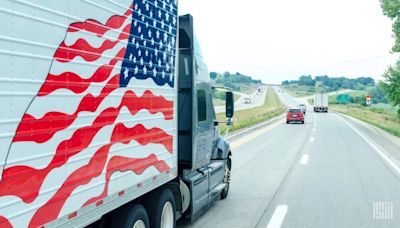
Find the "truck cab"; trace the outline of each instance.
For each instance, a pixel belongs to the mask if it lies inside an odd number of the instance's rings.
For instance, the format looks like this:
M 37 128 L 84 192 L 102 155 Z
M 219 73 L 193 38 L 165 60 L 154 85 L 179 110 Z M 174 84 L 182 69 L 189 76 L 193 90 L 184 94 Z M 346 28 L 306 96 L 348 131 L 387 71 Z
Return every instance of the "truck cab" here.
M 193 18 L 189 15 L 185 15 L 179 17 L 179 66 L 178 70 L 179 74 L 178 89 L 178 164 L 179 174 L 184 182 L 188 187 L 190 191 L 190 210 L 186 213 L 186 217 L 193 220 L 203 213 L 216 200 L 222 198 L 226 198 L 229 189 L 230 171 L 232 163 L 231 158 L 231 151 L 228 142 L 219 134 L 219 126 L 220 122 L 216 121 L 216 114 L 213 106 L 212 99 L 213 89 L 211 83 L 207 66 L 204 62 L 201 52 L 200 46 L 193 30 Z M 234 110 L 234 101 L 232 92 L 226 92 L 226 112 L 227 122 L 230 123 L 229 118 L 232 118 Z

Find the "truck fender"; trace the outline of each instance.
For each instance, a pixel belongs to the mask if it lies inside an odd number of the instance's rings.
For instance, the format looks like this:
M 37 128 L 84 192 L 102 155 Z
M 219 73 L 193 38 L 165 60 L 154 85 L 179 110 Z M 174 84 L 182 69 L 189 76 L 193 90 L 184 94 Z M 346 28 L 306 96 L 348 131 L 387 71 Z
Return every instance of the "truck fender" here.
M 218 159 L 227 159 L 230 152 L 230 146 L 227 140 L 226 139 L 221 137 L 218 142 L 217 145 L 217 147 L 218 151 L 216 156 L 214 156 Z

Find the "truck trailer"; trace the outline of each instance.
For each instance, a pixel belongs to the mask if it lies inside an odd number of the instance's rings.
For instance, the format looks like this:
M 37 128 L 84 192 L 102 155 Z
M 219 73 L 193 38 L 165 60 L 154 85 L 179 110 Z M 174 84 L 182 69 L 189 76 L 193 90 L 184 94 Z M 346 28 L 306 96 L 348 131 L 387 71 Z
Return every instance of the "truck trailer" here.
M 328 94 L 318 93 L 316 94 L 314 94 L 314 111 L 317 112 L 328 112 Z
M 88 0 L 46 1 L 4 0 L 0 7 L 0 59 L 1 63 L 0 92 L 0 227 L 84 227 L 90 225 L 97 227 L 173 227 L 179 218 L 194 220 L 204 212 L 217 200 L 227 198 L 229 189 L 232 160 L 232 153 L 227 141 L 221 136 L 212 101 L 213 88 L 193 28 L 193 19 L 191 15 L 178 16 L 178 5 L 176 0 L 146 0 L 96 1 Z M 226 124 L 230 125 L 234 110 L 234 99 L 231 91 L 226 91 Z

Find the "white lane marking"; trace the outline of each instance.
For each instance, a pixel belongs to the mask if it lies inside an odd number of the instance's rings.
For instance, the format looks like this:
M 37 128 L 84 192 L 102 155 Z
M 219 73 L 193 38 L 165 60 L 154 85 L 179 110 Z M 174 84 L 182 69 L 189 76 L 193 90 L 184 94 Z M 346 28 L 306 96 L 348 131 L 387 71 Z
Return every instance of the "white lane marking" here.
M 270 221 L 267 226 L 267 228 L 280 228 L 283 222 L 287 212 L 288 208 L 288 206 L 286 205 L 278 205 L 275 210 L 273 215 L 272 216 Z
M 311 137 L 310 140 L 311 143 L 315 140 L 314 137 Z
M 371 140 L 358 130 L 350 123 L 340 116 L 337 116 L 356 133 L 367 143 L 368 143 L 370 147 L 376 151 L 386 163 L 390 165 L 391 169 L 392 167 L 400 176 L 400 168 L 396 165 L 394 161 L 389 158 L 385 153 L 374 144 L 371 141 Z
M 303 155 L 300 161 L 300 162 L 302 165 L 306 165 L 307 164 L 309 159 L 309 155 L 305 155 L 307 154 Z

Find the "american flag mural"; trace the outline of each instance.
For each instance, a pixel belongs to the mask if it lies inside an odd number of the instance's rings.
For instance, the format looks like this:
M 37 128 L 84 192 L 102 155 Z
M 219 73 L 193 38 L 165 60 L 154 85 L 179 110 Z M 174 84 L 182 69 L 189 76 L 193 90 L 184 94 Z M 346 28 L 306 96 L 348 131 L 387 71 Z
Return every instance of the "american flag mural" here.
M 8 155 L 0 181 L 0 227 L 38 227 L 93 203 L 145 179 L 161 173 L 165 173 L 176 166 L 176 111 L 175 65 L 177 34 L 177 2 L 173 0 L 134 0 L 131 5 L 126 7 L 123 14 L 114 14 L 102 23 L 93 18 L 85 18 L 67 25 L 64 38 L 55 50 L 48 73 L 19 122 L 7 151 Z

